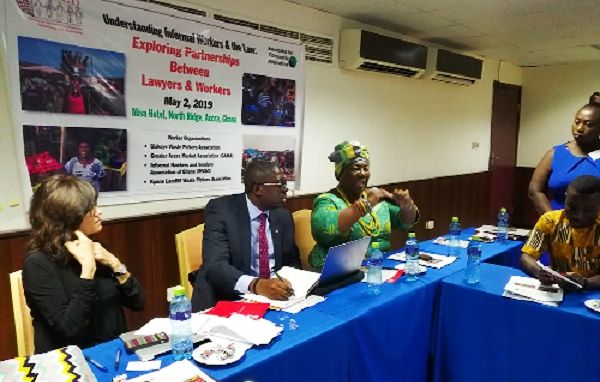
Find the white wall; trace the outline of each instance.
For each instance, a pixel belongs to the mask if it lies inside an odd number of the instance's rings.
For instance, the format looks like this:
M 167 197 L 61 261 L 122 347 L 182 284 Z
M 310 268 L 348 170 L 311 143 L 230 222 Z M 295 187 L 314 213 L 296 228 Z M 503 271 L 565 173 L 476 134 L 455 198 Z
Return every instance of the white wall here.
M 337 51 L 334 64 L 330 65 L 309 62 L 306 66 L 306 97 L 300 193 L 321 192 L 334 186 L 333 166 L 326 158 L 335 145 L 345 139 L 359 140 L 370 149 L 372 160 L 372 184 L 379 184 L 483 171 L 487 170 L 490 135 L 490 121 L 492 97 L 492 84 L 494 80 L 519 84 L 521 75 L 520 67 L 492 60 L 485 60 L 483 79 L 475 86 L 462 86 L 376 74 L 343 71 L 337 67 Z M 195 0 L 186 3 L 195 7 L 215 9 L 229 15 L 334 38 L 336 52 L 338 47 L 339 30 L 358 26 L 355 22 L 279 0 Z M 105 219 L 203 207 L 205 200 L 189 199 L 187 200 L 154 202 L 141 205 L 115 206 L 103 208 Z M 4 138 L 10 136 L 8 113 L 2 111 L 0 118 L 1 149 L 11 146 Z M 5 83 L 0 80 L 0 111 L 7 108 Z M 479 149 L 471 149 L 472 142 L 479 142 Z M 2 150 L 1 159 L 8 155 L 14 157 L 15 153 L 7 154 Z M 15 222 L 17 228 L 23 228 L 21 223 Z M 18 175 L 11 168 L 13 178 Z M 19 186 L 15 180 L 14 189 Z M 377 28 L 367 27 L 376 32 Z M 2 226 L 0 212 L 0 231 Z
M 522 106 L 517 165 L 525 167 L 535 167 L 545 152 L 554 146 L 572 139 L 570 128 L 577 110 L 588 102 L 589 96 L 595 91 L 600 91 L 600 61 L 587 62 L 553 66 L 523 69 L 523 89 Z

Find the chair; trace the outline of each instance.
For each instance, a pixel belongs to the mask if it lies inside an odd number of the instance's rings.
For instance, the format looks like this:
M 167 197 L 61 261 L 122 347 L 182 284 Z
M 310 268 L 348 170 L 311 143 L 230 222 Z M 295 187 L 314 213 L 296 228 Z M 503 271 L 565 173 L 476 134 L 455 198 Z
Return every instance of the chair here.
M 21 270 L 10 273 L 10 279 L 12 303 L 15 326 L 17 343 L 18 356 L 28 356 L 34 354 L 34 332 L 30 310 L 26 303 L 22 280 L 22 271 Z
M 312 210 L 304 209 L 293 212 L 293 217 L 295 228 L 295 240 L 300 252 L 301 264 L 303 269 L 311 269 L 310 265 L 308 261 L 308 255 L 316 243 L 312 237 L 311 224 L 311 216 Z
M 187 298 L 191 298 L 193 287 L 188 280 L 188 274 L 200 268 L 202 264 L 202 242 L 203 238 L 204 224 L 199 225 L 183 231 L 175 235 L 176 249 L 178 258 L 180 278 L 181 285 L 186 289 Z

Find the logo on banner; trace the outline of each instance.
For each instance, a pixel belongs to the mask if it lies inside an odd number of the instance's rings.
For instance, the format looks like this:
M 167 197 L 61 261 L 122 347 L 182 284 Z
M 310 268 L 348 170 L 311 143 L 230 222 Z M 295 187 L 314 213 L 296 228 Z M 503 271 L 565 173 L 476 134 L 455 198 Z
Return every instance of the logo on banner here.
M 288 61 L 288 66 L 292 68 L 296 67 L 297 61 L 297 60 L 295 56 L 291 56 Z
M 297 66 L 298 60 L 293 51 L 285 48 L 275 47 L 268 47 L 268 58 L 267 63 L 273 65 L 294 68 Z
M 80 6 L 80 0 L 15 0 L 18 7 L 31 18 L 43 24 L 62 25 L 72 28 L 73 27 L 77 28 L 83 23 L 83 12 Z

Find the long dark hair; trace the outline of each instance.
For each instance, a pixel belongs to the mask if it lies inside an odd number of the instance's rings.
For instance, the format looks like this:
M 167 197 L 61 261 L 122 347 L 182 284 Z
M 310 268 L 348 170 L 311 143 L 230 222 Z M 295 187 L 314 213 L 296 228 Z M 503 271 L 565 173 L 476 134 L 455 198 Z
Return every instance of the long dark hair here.
M 31 228 L 31 236 L 27 246 L 28 253 L 40 251 L 51 257 L 54 261 L 66 263 L 69 258 L 68 252 L 64 246 L 64 242 L 75 239 L 74 231 L 79 229 L 85 215 L 91 212 L 96 204 L 97 194 L 93 186 L 89 183 L 74 176 L 66 175 L 55 175 L 50 177 L 36 190 L 31 199 L 29 217 Z

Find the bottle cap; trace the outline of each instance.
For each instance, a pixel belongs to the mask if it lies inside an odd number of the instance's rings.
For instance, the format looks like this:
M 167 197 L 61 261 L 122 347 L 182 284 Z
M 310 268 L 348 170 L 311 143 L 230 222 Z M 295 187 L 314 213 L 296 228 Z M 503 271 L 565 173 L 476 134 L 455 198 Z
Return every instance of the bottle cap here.
M 459 221 L 458 217 L 452 217 L 451 220 L 453 222 L 459 222 Z
M 371 245 L 372 248 L 375 249 L 379 249 L 380 245 L 380 243 L 378 242 L 372 242 Z
M 409 232 L 408 235 L 409 238 L 415 238 L 416 236 L 414 232 Z
M 472 236 L 471 239 L 471 241 L 480 241 L 480 237 L 478 236 Z
M 507 211 L 505 207 L 502 207 L 500 210 L 500 212 L 506 212 Z
M 176 296 L 184 296 L 186 291 L 184 287 L 180 285 L 178 285 L 173 288 L 173 295 Z

